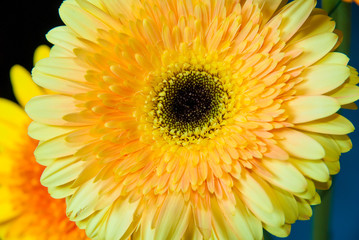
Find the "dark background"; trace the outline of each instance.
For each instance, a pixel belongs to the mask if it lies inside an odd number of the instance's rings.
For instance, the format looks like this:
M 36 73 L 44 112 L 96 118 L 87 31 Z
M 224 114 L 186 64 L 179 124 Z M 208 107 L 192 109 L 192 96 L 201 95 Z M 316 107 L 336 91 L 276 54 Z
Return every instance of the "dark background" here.
M 12 1 L 7 1 L 7 6 L 2 5 L 2 12 L 0 15 L 0 27 L 1 31 L 0 36 L 0 65 L 1 69 L 0 86 L 0 96 L 15 101 L 12 91 L 9 79 L 9 68 L 15 64 L 19 64 L 31 71 L 32 65 L 32 59 L 33 53 L 36 47 L 41 44 L 48 44 L 45 38 L 45 34 L 52 28 L 62 24 L 58 14 L 58 8 L 62 1 L 60 0 L 38 0 L 34 1 L 22 0 L 14 0 Z M 359 153 L 359 131 L 350 134 L 354 147 L 350 152 L 343 155 L 341 159 L 341 172 L 336 176 L 334 188 L 334 193 L 331 226 L 332 240 L 355 240 L 359 239 L 359 180 L 359 161 L 358 157 Z M 351 58 L 350 65 L 359 68 L 359 26 L 359 7 L 353 4 Z M 286 239 L 301 240 L 307 240 L 311 239 L 311 221 L 298 221 L 292 228 L 292 234 Z M 350 119 L 354 125 L 359 126 L 359 110 L 357 111 L 342 111 L 343 115 Z
M 0 18 L 0 61 L 1 73 L 0 96 L 13 100 L 14 98 L 9 78 L 9 69 L 15 64 L 19 64 L 31 71 L 33 64 L 33 53 L 37 46 L 43 44 L 50 44 L 46 41 L 45 34 L 52 28 L 59 25 L 63 25 L 58 14 L 58 9 L 62 1 L 60 0 L 37 0 L 33 1 L 29 0 L 14 0 L 10 1 L 7 1 L 6 7 L 2 4 Z

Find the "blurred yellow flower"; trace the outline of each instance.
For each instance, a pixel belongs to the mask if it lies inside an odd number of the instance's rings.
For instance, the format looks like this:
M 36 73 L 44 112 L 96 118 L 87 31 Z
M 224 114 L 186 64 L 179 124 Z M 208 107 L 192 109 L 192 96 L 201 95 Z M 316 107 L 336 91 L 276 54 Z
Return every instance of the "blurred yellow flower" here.
M 60 8 L 60 15 L 66 26 L 56 27 L 48 33 L 47 38 L 54 46 L 51 51 L 51 57 L 38 62 L 33 72 L 34 81 L 42 87 L 56 91 L 58 95 L 39 96 L 30 100 L 25 109 L 33 121 L 29 128 L 29 135 L 41 141 L 35 151 L 36 160 L 47 167 L 41 178 L 42 182 L 55 197 L 67 197 L 67 215 L 92 238 L 113 240 L 125 239 L 262 239 L 263 228 L 278 236 L 288 236 L 292 222 L 309 219 L 312 214 L 311 205 L 321 202 L 315 188 L 326 189 L 332 184 L 330 175 L 339 172 L 339 155 L 351 149 L 351 141 L 346 135 L 354 130 L 353 125 L 344 117 L 336 113 L 341 107 L 355 108 L 353 102 L 359 98 L 358 76 L 347 67 L 348 59 L 344 54 L 334 52 L 338 38 L 334 32 L 335 24 L 322 10 L 314 9 L 316 2 L 312 0 L 297 0 L 285 5 L 286 1 L 274 0 L 195 0 L 191 1 L 173 0 L 66 0 Z
M 350 3 L 354 2 L 359 5 L 359 0 L 344 0 L 342 1 Z
M 56 200 L 51 198 L 46 188 L 41 185 L 39 180 L 42 173 L 45 168 L 36 162 L 33 152 L 39 142 L 30 138 L 27 134 L 27 130 L 30 120 L 24 111 L 23 108 L 8 100 L 0 98 L 0 213 L 0 224 L 2 231 L 0 238 L 4 240 L 46 240 L 50 239 L 55 240 L 64 240 L 87 239 L 84 231 L 77 228 L 76 224 L 70 221 L 66 215 L 66 205 L 64 200 Z M 33 83 L 29 72 L 21 66 L 17 65 L 11 69 L 10 74 L 15 96 L 23 107 L 31 97 L 48 93 L 47 91 L 38 87 Z M 48 57 L 50 49 L 44 45 L 37 48 L 34 57 L 35 62 L 43 58 Z

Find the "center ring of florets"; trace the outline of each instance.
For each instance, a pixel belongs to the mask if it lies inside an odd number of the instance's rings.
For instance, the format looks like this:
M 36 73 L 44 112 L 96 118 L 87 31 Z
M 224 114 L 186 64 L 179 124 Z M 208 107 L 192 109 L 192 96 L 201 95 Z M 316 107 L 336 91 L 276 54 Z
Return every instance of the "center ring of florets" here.
M 227 107 L 230 96 L 224 87 L 219 74 L 214 74 L 202 69 L 196 69 L 189 67 L 173 73 L 160 81 L 148 102 L 151 102 L 151 109 L 150 114 L 153 121 L 153 128 L 160 131 L 162 136 L 168 140 L 173 141 L 181 145 L 186 145 L 198 142 L 202 139 L 212 138 L 221 127 L 223 121 L 226 117 L 227 113 Z

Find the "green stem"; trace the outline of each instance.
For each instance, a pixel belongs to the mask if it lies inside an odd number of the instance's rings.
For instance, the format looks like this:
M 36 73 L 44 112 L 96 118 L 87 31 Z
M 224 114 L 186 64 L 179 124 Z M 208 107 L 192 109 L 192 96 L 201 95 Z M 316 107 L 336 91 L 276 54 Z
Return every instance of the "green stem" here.
M 322 8 L 328 12 L 328 13 L 333 13 L 337 6 L 338 5 L 343 1 L 341 0 L 322 0 Z M 330 15 L 332 14 L 328 14 Z
M 271 240 L 272 239 L 271 234 L 267 232 L 267 231 L 263 229 L 263 239 L 266 240 Z
M 343 4 L 342 0 L 338 0 L 336 4 L 330 11 L 329 13 L 328 11 L 328 15 L 331 16 L 332 16 L 332 15 L 337 9 L 342 2 Z
M 342 0 L 322 0 L 322 5 L 323 9 L 327 11 L 331 17 L 335 20 L 336 24 L 336 28 L 342 32 L 343 34 L 343 41 L 339 47 L 336 51 L 345 53 L 345 54 L 349 55 L 350 46 L 351 34 L 351 17 L 352 13 L 351 9 L 352 5 L 351 3 L 342 2 Z
M 343 41 L 336 51 L 342 52 L 349 55 L 350 46 L 351 30 L 351 4 L 343 2 L 340 0 L 322 0 L 322 5 L 323 9 L 329 13 L 329 16 L 333 18 L 336 23 L 336 28 L 342 32 L 343 36 Z M 315 240 L 331 240 L 330 231 L 330 223 L 331 213 L 332 199 L 334 188 L 334 177 L 333 179 L 333 185 L 330 190 L 326 191 L 318 191 L 321 196 L 321 204 L 314 208 L 312 239 Z
M 321 190 L 318 191 L 321 196 L 321 204 L 314 207 L 313 228 L 312 235 L 312 239 L 315 240 L 329 240 L 331 239 L 330 234 L 330 225 L 331 213 L 332 199 L 334 186 L 332 186 L 329 190 L 325 191 Z

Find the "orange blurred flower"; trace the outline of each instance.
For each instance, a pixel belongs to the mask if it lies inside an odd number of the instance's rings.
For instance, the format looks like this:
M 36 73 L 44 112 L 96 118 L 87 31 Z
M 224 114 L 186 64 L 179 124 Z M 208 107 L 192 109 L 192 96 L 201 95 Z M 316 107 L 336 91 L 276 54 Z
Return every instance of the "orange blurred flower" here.
M 41 185 L 40 180 L 41 175 L 45 168 L 36 162 L 33 152 L 39 142 L 30 138 L 27 134 L 27 129 L 31 119 L 27 116 L 22 107 L 6 99 L 0 98 L 0 212 L 0 239 L 5 240 L 72 240 L 76 239 L 81 240 L 87 239 L 85 232 L 77 228 L 76 224 L 70 221 L 66 215 L 66 205 L 64 200 L 53 199 L 48 192 L 46 188 Z M 33 84 L 29 71 L 17 64 L 11 69 L 10 74 L 15 96 L 21 105 L 24 106 L 30 98 L 42 94 L 51 93 Z M 48 57 L 50 49 L 46 46 L 41 46 L 35 51 L 34 62 L 36 62 L 40 59 Z M 53 181 L 58 181 L 58 179 L 53 179 Z

